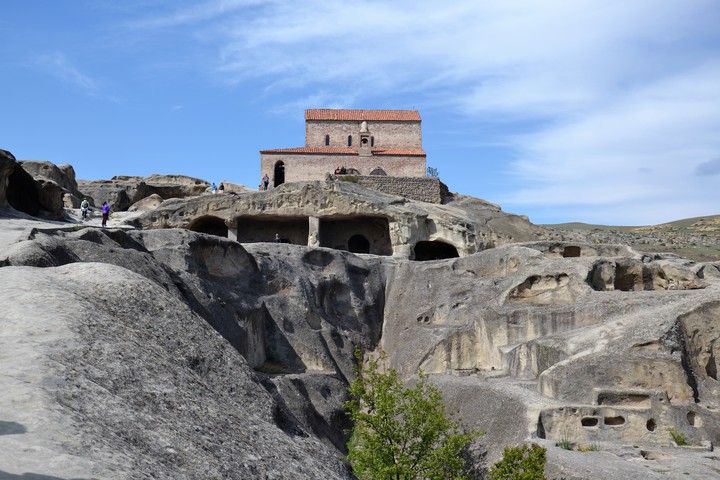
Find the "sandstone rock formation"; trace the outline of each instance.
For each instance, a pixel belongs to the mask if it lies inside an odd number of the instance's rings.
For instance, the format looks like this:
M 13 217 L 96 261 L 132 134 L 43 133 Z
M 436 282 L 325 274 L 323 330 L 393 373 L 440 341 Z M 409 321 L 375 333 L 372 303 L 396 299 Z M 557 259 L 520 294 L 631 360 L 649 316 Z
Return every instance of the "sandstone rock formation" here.
M 466 426 L 487 431 L 470 449 L 477 477 L 501 455 L 503 447 L 531 440 L 548 448 L 548 479 L 704 479 L 717 477 L 720 457 L 710 449 L 720 441 L 720 386 L 717 363 L 720 353 L 720 262 L 693 262 L 675 255 L 643 254 L 623 245 L 553 240 L 555 235 L 483 201 L 458 195 L 447 205 L 432 205 L 373 192 L 351 183 L 310 182 L 284 185 L 270 192 L 243 192 L 169 199 L 117 230 L 12 218 L 0 220 L 0 257 L 0 354 L 5 368 L 0 383 L 0 473 L 15 478 L 48 475 L 65 478 L 354 478 L 342 459 L 348 424 L 342 408 L 352 371 L 352 350 L 386 351 L 390 364 L 409 382 L 422 369 L 442 391 L 448 410 Z M 673 446 L 674 436 L 683 435 L 690 446 Z M 276 231 L 286 243 L 271 242 Z
M 437 205 L 380 193 L 348 182 L 297 182 L 267 191 L 205 196 L 165 202 L 160 207 L 134 220 L 134 225 L 144 228 L 161 228 L 178 227 L 232 238 L 244 243 L 270 241 L 278 234 L 287 242 L 300 245 L 322 246 L 360 253 L 369 253 L 427 260 L 468 255 L 484 249 L 512 242 L 537 240 L 543 232 L 522 217 L 505 213 L 492 204 L 464 201 L 442 205 Z
M 45 177 L 35 178 L 23 168 L 23 162 L 17 162 L 14 156 L 8 151 L 0 150 L 0 201 L 0 207 L 9 206 L 16 210 L 33 216 L 50 219 L 60 219 L 64 218 L 63 205 L 65 192 L 59 184 Z M 60 170 L 52 164 L 48 164 L 59 172 Z
M 137 202 L 154 194 L 163 199 L 182 198 L 199 195 L 205 192 L 211 185 L 200 179 L 179 175 L 159 175 L 155 174 L 147 177 L 129 176 L 116 176 L 109 180 L 80 180 L 77 187 L 84 194 L 93 198 L 97 206 L 106 201 L 110 205 L 113 211 L 124 211 Z

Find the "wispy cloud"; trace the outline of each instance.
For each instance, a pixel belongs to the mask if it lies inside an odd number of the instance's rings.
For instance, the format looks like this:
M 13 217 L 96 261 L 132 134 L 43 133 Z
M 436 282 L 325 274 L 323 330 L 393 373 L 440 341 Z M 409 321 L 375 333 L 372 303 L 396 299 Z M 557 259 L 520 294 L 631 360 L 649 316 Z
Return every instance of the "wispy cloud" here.
M 45 54 L 38 56 L 34 63 L 35 67 L 67 84 L 82 90 L 87 94 L 94 95 L 97 91 L 97 82 L 88 76 L 84 74 L 75 66 L 71 63 L 63 53 L 54 52 L 56 53 Z
M 720 157 L 701 163 L 696 167 L 695 171 L 696 175 L 706 176 L 711 175 L 720 175 Z

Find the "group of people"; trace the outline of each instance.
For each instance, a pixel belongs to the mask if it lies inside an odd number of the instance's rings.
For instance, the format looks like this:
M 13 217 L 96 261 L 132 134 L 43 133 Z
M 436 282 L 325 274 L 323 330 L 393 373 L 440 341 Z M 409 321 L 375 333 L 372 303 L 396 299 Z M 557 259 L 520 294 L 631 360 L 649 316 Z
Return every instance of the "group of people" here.
M 221 182 L 218 187 L 213 181 L 211 188 L 211 192 L 214 194 L 219 193 L 224 193 L 225 188 L 223 183 Z
M 101 208 L 102 218 L 102 227 L 106 227 L 110 212 L 110 207 L 106 201 L 104 201 Z M 90 205 L 88 199 L 84 198 L 80 206 L 81 213 L 83 220 L 86 220 L 88 217 Z
M 267 174 L 263 174 L 265 175 L 261 177 L 261 181 L 260 186 L 259 185 L 260 190 L 267 191 L 268 189 L 269 184 L 270 180 L 269 176 Z
M 341 166 L 343 167 L 337 167 L 335 170 L 335 175 L 342 175 L 347 174 L 347 170 L 345 166 Z

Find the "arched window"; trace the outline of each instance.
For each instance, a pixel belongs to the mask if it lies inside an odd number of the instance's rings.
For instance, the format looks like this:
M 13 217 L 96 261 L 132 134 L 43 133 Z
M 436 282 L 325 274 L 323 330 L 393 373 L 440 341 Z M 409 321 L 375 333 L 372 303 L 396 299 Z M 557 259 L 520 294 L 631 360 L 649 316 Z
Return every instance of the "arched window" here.
M 387 175 L 385 171 L 381 168 L 378 167 L 378 168 L 373 169 L 370 173 L 370 175 L 374 175 L 385 176 Z
M 350 134 L 348 137 L 348 147 L 352 146 L 352 137 Z
M 330 144 L 330 136 L 328 133 L 325 137 L 325 146 L 329 146 Z
M 370 139 L 370 143 L 371 147 L 374 147 L 374 136 L 371 136 Z

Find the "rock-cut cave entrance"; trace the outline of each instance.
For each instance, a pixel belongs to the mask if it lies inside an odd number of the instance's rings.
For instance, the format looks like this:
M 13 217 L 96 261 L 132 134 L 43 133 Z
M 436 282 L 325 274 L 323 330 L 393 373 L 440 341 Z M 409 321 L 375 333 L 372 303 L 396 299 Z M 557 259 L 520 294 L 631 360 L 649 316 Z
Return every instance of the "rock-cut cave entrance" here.
M 6 194 L 8 203 L 16 210 L 26 213 L 32 216 L 37 216 L 41 208 L 36 184 L 31 176 L 18 166 L 12 174 L 8 178 L 8 184 Z
M 439 241 L 418 241 L 414 248 L 414 259 L 417 261 L 422 261 L 435 260 L 460 257 L 456 248 L 456 247 L 450 244 Z
M 188 228 L 193 231 L 203 233 L 224 237 L 228 237 L 228 228 L 223 219 L 213 216 L 202 216 L 192 221 Z
M 370 244 L 369 240 L 360 234 L 356 234 L 351 237 L 348 241 L 348 250 L 353 253 L 370 253 Z
M 389 231 L 389 221 L 384 217 L 358 216 L 360 217 L 321 218 L 319 227 L 320 235 L 320 246 L 357 253 L 368 253 L 378 255 L 392 255 L 392 246 Z
M 244 243 L 274 242 L 276 233 L 281 239 L 282 243 L 289 243 L 297 245 L 308 245 L 309 221 L 308 217 L 282 217 L 274 216 L 269 218 L 242 216 L 237 218 L 237 242 Z

